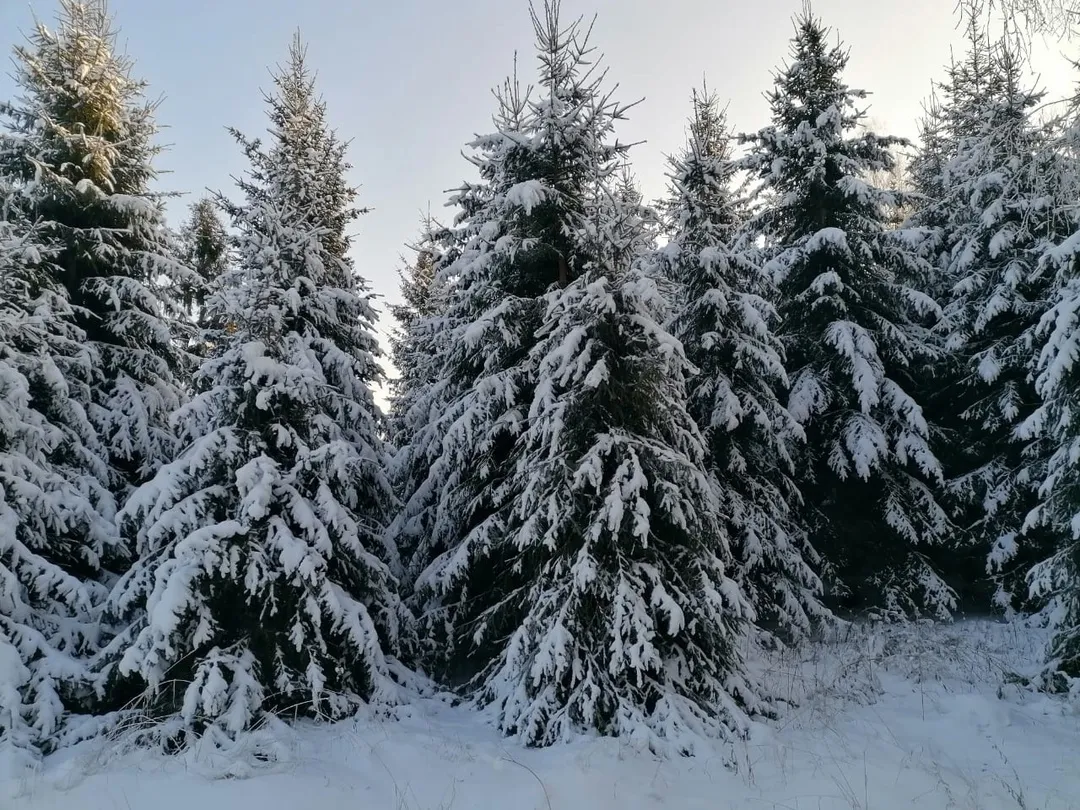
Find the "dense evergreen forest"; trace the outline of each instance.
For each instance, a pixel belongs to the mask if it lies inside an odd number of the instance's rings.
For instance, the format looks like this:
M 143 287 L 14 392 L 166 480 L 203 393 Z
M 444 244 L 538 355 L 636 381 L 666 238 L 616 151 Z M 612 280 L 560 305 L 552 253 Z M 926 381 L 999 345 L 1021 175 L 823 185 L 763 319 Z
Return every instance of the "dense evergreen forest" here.
M 559 0 L 538 0 L 530 9 L 536 50 L 499 89 L 443 216 L 425 219 L 402 277 L 388 357 L 377 339 L 378 312 L 351 243 L 365 210 L 348 180 L 348 137 L 334 132 L 299 36 L 266 97 L 267 133 L 232 133 L 248 165 L 235 190 L 197 201 L 182 229 L 170 228 L 154 167 L 160 137 L 147 87 L 120 51 L 105 0 L 60 0 L 56 24 L 38 24 L 14 55 L 17 96 L 0 104 L 0 743 L 36 756 L 138 719 L 145 742 L 178 749 L 194 738 L 228 740 L 273 721 L 353 716 L 359 707 L 393 708 L 438 689 L 492 710 L 502 733 L 541 747 L 587 733 L 633 738 L 657 753 L 693 753 L 696 739 L 736 737 L 783 702 L 746 665 L 747 646 L 794 647 L 846 622 L 947 622 L 965 615 L 1033 616 L 1055 628 L 1040 675 L 1022 686 L 1080 701 L 1080 114 L 1033 88 L 1015 36 L 994 37 L 987 13 L 968 14 L 966 48 L 941 70 L 915 144 L 870 130 L 865 91 L 846 84 L 847 46 L 809 6 L 799 15 L 767 96 L 771 118 L 753 132 L 734 132 L 713 87 L 687 88 L 687 142 L 672 145 L 666 198 L 643 200 L 619 126 L 631 114 L 594 50 L 604 29 L 560 14 Z M 1030 2 L 1029 26 L 1050 28 L 1067 9 Z M 396 370 L 386 413 L 375 397 L 391 363 Z

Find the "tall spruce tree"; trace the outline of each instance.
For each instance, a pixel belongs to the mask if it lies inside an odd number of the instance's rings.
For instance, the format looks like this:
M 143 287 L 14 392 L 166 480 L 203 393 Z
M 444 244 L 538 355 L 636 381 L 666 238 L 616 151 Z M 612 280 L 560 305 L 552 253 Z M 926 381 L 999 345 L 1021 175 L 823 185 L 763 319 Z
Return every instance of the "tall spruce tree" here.
M 508 563 L 490 593 L 474 594 L 466 613 L 475 643 L 502 647 L 476 679 L 481 701 L 497 705 L 501 729 L 529 744 L 545 745 L 587 730 L 626 738 L 631 745 L 660 752 L 692 753 L 700 736 L 732 736 L 745 732 L 745 711 L 758 709 L 756 691 L 743 672 L 738 644 L 752 610 L 733 577 L 733 561 L 715 485 L 707 471 L 704 442 L 688 410 L 684 382 L 689 367 L 680 345 L 661 325 L 671 313 L 655 282 L 634 265 L 641 251 L 631 234 L 644 226 L 638 211 L 625 209 L 617 186 L 594 201 L 593 226 L 581 234 L 591 258 L 577 279 L 547 294 L 544 321 L 529 359 L 537 382 L 524 432 L 514 450 L 515 470 L 502 489 L 511 499 L 497 534 L 489 533 L 483 546 L 464 544 L 437 572 L 450 582 L 487 557 Z
M 1036 389 L 1042 403 L 1019 428 L 1020 438 L 1030 440 L 1041 438 L 1050 448 L 1037 506 L 1029 513 L 1023 529 L 1044 528 L 1055 541 L 1047 557 L 1032 567 L 1027 576 L 1032 598 L 1047 605 L 1045 612 L 1055 630 L 1047 650 L 1045 664 L 1037 685 L 1049 691 L 1070 694 L 1074 700 L 1080 698 L 1080 488 L 1077 484 L 1077 460 L 1080 456 L 1080 407 L 1077 402 L 1077 348 L 1080 344 L 1080 219 L 1076 212 L 1076 200 L 1080 195 L 1080 106 L 1074 100 L 1064 118 L 1067 123 L 1056 146 L 1057 169 L 1053 172 L 1055 197 L 1051 201 L 1052 209 L 1068 219 L 1070 228 L 1053 235 L 1044 248 L 1039 265 L 1041 272 L 1050 276 L 1055 287 L 1051 308 L 1044 314 L 1037 332 L 1039 351 L 1037 363 Z
M 962 215 L 972 217 L 969 205 L 961 205 L 958 210 L 955 197 L 948 185 L 950 167 L 957 158 L 961 142 L 977 139 L 984 128 L 982 119 L 987 99 L 998 97 L 1002 91 L 1000 70 L 996 62 L 994 47 L 977 13 L 969 16 L 966 31 L 966 50 L 961 58 L 952 60 L 946 70 L 946 79 L 936 83 L 920 124 L 920 144 L 913 157 L 910 172 L 914 192 L 912 213 L 907 224 L 911 227 L 923 229 L 927 237 L 923 245 L 924 252 L 931 265 L 929 276 L 922 281 L 923 290 L 940 302 L 947 302 L 958 279 L 950 276 L 951 246 L 946 239 Z M 928 391 L 942 387 L 941 382 L 928 385 Z M 950 358 L 943 356 L 942 363 L 947 366 Z
M 461 192 L 460 251 L 440 276 L 453 281 L 443 322 L 451 325 L 448 354 L 431 400 L 446 403 L 433 415 L 437 429 L 419 435 L 421 444 L 438 434 L 440 452 L 404 513 L 413 526 L 431 526 L 414 553 L 419 608 L 431 635 L 441 640 L 432 666 L 482 702 L 497 704 L 501 728 L 529 744 L 546 745 L 584 728 L 626 736 L 643 746 L 689 749 L 694 733 L 738 730 L 753 695 L 732 652 L 748 608 L 727 567 L 731 559 L 711 483 L 703 468 L 701 439 L 684 406 L 681 348 L 657 323 L 665 314 L 654 285 L 630 267 L 649 245 L 648 214 L 616 178 L 626 149 L 610 138 L 625 109 L 613 101 L 591 63 L 588 33 L 578 21 L 562 26 L 556 1 L 532 13 L 541 67 L 536 97 L 522 96 L 510 81 L 501 95 L 496 134 L 477 141 L 482 182 Z M 417 503 L 431 496 L 426 525 Z
M 962 279 L 956 276 L 957 265 L 952 254 L 957 230 L 974 225 L 976 210 L 949 185 L 961 178 L 957 163 L 961 144 L 974 145 L 985 131 L 981 117 L 986 112 L 988 99 L 999 97 L 1002 89 L 993 46 L 982 23 L 981 13 L 967 14 L 966 51 L 947 66 L 945 79 L 935 84 L 933 95 L 920 126 L 922 139 L 911 168 L 916 204 L 907 225 L 923 234 L 922 251 L 929 267 L 925 277 L 910 282 L 946 307 Z M 968 474 L 980 464 L 967 439 L 972 428 L 956 404 L 970 365 L 956 348 L 948 350 L 949 326 L 939 319 L 932 333 L 940 353 L 917 373 L 914 392 L 934 429 L 933 446 L 946 474 L 947 484 L 943 501 L 957 525 L 956 541 L 942 560 L 964 606 L 983 611 L 991 600 L 992 590 L 987 572 L 987 545 L 978 539 L 980 521 L 985 517 L 984 504 L 972 497 L 973 489 Z
M 393 446 L 408 446 L 414 419 L 419 418 L 413 407 L 436 381 L 440 353 L 438 345 L 439 336 L 434 328 L 434 320 L 443 310 L 446 300 L 445 282 L 435 277 L 446 253 L 442 241 L 449 236 L 449 231 L 428 214 L 424 217 L 419 241 L 409 246 L 415 256 L 399 270 L 401 302 L 388 307 L 398 326 L 391 336 L 391 359 L 399 375 L 390 382 L 392 401 L 388 432 Z M 410 484 L 402 487 L 411 491 Z
M 117 584 L 110 601 L 113 615 L 130 623 L 106 650 L 119 697 L 127 679 L 150 686 L 158 710 L 180 727 L 231 734 L 248 727 L 267 712 L 283 710 L 338 718 L 362 701 L 396 701 L 395 659 L 403 617 L 392 571 L 396 564 L 381 538 L 394 505 L 372 386 L 381 378 L 372 304 L 349 258 L 345 226 L 356 214 L 342 145 L 330 128 L 297 41 L 269 99 L 270 145 L 241 140 L 252 163 L 251 174 L 240 182 L 246 201 L 232 206 L 237 266 L 223 274 L 206 305 L 216 350 L 195 375 L 196 396 L 177 414 L 185 451 L 133 495 L 118 521 L 140 552 L 139 564 Z M 188 685 L 176 696 L 163 683 L 176 678 Z
M 425 419 L 415 427 L 405 452 L 425 461 L 426 473 L 412 491 L 405 492 L 406 504 L 393 533 L 398 545 L 409 552 L 408 571 L 417 582 L 417 607 L 422 617 L 422 635 L 433 641 L 430 667 L 451 679 L 470 676 L 498 651 L 498 645 L 475 647 L 470 629 L 456 615 L 467 607 L 460 590 L 488 599 L 504 565 L 500 559 L 478 559 L 467 575 L 450 583 L 436 574 L 454 554 L 467 555 L 500 532 L 509 496 L 501 486 L 513 470 L 512 450 L 523 427 L 534 381 L 527 362 L 543 312 L 543 296 L 552 284 L 565 285 L 580 273 L 586 259 L 572 235 L 581 227 L 585 201 L 598 166 L 617 166 L 625 148 L 609 141 L 612 124 L 625 109 L 600 92 L 602 78 L 589 64 L 591 49 L 579 21 L 562 28 L 557 1 L 532 14 L 541 69 L 535 97 L 522 93 L 516 79 L 507 81 L 499 93 L 494 133 L 474 140 L 471 161 L 479 171 L 480 183 L 464 185 L 451 201 L 461 209 L 440 277 L 448 283 L 445 311 L 433 317 L 445 349 L 438 378 L 418 405 Z
M 821 603 L 822 584 L 815 570 L 820 560 L 799 520 L 801 497 L 794 480 L 793 449 L 804 440 L 803 431 L 778 397 L 788 387 L 783 348 L 774 331 L 776 324 L 772 285 L 755 260 L 755 251 L 737 243 L 745 212 L 732 189 L 734 173 L 730 132 L 714 95 L 706 89 L 694 95 L 688 142 L 682 154 L 670 161 L 670 193 L 666 205 L 670 241 L 655 255 L 659 270 L 677 284 L 677 302 L 671 328 L 697 372 L 688 382 L 690 411 L 708 442 L 708 465 L 718 485 L 726 529 L 738 556 L 737 576 L 756 611 L 759 626 L 787 640 L 804 638 L 830 613 Z
M 848 87 L 841 78 L 849 56 L 841 46 L 828 44 L 829 31 L 808 10 L 796 19 L 791 62 L 777 74 L 775 88 L 769 95 L 774 125 L 746 138 L 752 146 L 742 165 L 759 178 L 758 198 L 762 206 L 751 227 L 766 240 L 771 256 L 767 266 L 778 281 L 781 330 L 792 385 L 787 408 L 807 432 L 806 454 L 799 467 L 810 533 L 847 598 L 840 604 L 852 608 L 876 608 L 890 615 L 948 616 L 955 605 L 954 593 L 930 563 L 924 551 L 948 539 L 949 519 L 937 500 L 943 471 L 929 444 L 930 430 L 919 404 L 909 393 L 913 368 L 926 361 L 932 342 L 921 321 L 936 310 L 934 302 L 902 281 L 923 275 L 910 231 L 887 229 L 883 212 L 896 195 L 874 187 L 862 178 L 889 168 L 896 139 L 855 132 L 864 114 L 856 105 L 866 94 Z
M 101 483 L 108 479 L 107 454 L 84 410 L 97 361 L 92 346 L 86 346 L 54 262 L 60 246 L 49 243 L 26 217 L 20 186 L 0 176 L 0 663 L 0 749 L 16 748 L 25 754 L 55 745 L 66 712 L 79 697 L 87 678 L 83 661 L 97 643 L 96 611 L 106 591 L 97 581 L 104 560 L 117 554 L 112 493 Z
M 516 431 L 518 390 L 524 384 L 516 368 L 536 326 L 535 299 L 544 282 L 522 295 L 511 294 L 531 281 L 525 273 L 512 277 L 506 268 L 510 250 L 497 251 L 499 237 L 508 226 L 500 215 L 507 210 L 515 214 L 521 203 L 507 196 L 520 190 L 509 170 L 529 145 L 523 132 L 524 100 L 509 80 L 497 95 L 496 133 L 475 139 L 469 160 L 478 168 L 480 182 L 464 184 L 448 201 L 459 210 L 453 227 L 443 234 L 446 252 L 436 267 L 435 283 L 445 287 L 443 307 L 413 321 L 410 332 L 423 338 L 432 362 L 429 381 L 417 387 L 413 401 L 396 398 L 392 420 L 398 445 L 394 473 L 404 505 L 391 526 L 389 537 L 402 554 L 406 580 L 416 589 L 417 578 L 438 556 L 458 543 L 476 516 L 488 507 L 483 503 L 492 490 L 486 484 L 506 462 L 506 445 Z M 428 668 L 447 677 L 454 666 L 448 636 L 452 622 L 430 588 L 412 594 L 420 615 L 420 637 L 428 639 L 423 654 Z
M 131 77 L 131 61 L 118 53 L 105 0 L 61 0 L 57 29 L 38 23 L 26 46 L 16 46 L 15 79 L 23 94 L 16 102 L 0 105 L 10 135 L 0 171 L 19 180 L 41 238 L 59 247 L 52 266 L 66 290 L 74 320 L 98 360 L 91 379 L 86 412 L 108 449 L 111 488 L 120 497 L 150 477 L 173 454 L 174 440 L 167 422 L 183 398 L 175 375 L 184 361 L 168 327 L 173 307 L 164 292 L 163 277 L 178 282 L 187 272 L 173 257 L 176 251 L 165 223 L 160 196 L 148 190 L 156 175 L 151 162 L 158 152 L 153 104 L 144 100 L 146 84 Z
M 948 127 L 939 90 L 935 86 L 929 99 L 924 103 L 923 114 L 918 122 L 919 144 L 911 160 L 908 172 L 913 191 L 912 200 L 913 210 L 906 224 L 931 229 L 944 227 L 947 212 L 943 211 L 945 168 L 953 153 Z M 933 280 L 927 291 L 937 298 L 943 298 L 948 290 L 943 274 L 934 260 Z M 929 254 L 932 260 L 938 259 L 943 253 L 938 242 L 930 246 Z
M 1051 528 L 1057 538 L 1056 546 L 1047 558 L 1038 562 L 1027 574 L 1032 597 L 1048 604 L 1047 614 L 1054 629 L 1038 685 L 1047 691 L 1070 694 L 1074 699 L 1080 698 L 1080 529 L 1080 490 L 1077 486 L 1076 460 L 1080 452 L 1080 430 L 1077 426 L 1076 379 L 1077 346 L 1080 341 L 1080 283 L 1077 271 L 1080 241 L 1075 234 L 1048 254 L 1051 261 L 1061 264 L 1065 280 L 1056 305 L 1047 315 L 1041 327 L 1046 339 L 1040 356 L 1038 386 L 1045 402 L 1027 421 L 1022 432 L 1027 436 L 1045 432 L 1057 446 L 1047 465 L 1047 475 L 1040 486 L 1041 502 L 1028 517 L 1025 527 L 1044 526 Z
M 194 274 L 180 285 L 180 295 L 185 314 L 202 328 L 206 326 L 204 312 L 205 300 L 216 280 L 228 268 L 228 235 L 225 227 L 218 215 L 218 206 L 211 198 L 204 198 L 191 205 L 189 218 L 180 230 L 180 259 Z
M 1047 462 L 1047 473 L 1039 488 L 1040 502 L 1028 516 L 1024 528 L 1048 527 L 1057 540 L 1051 554 L 1032 567 L 1027 576 L 1031 596 L 1048 605 L 1046 613 L 1054 629 L 1038 685 L 1047 691 L 1070 694 L 1074 699 L 1080 696 L 1080 528 L 1080 490 L 1077 486 L 1076 460 L 1080 454 L 1080 430 L 1077 425 L 1077 346 L 1080 341 L 1080 229 L 1047 251 L 1044 261 L 1058 271 L 1062 283 L 1053 308 L 1045 314 L 1039 333 L 1044 339 L 1038 363 L 1037 389 L 1044 402 L 1026 421 L 1019 432 L 1025 437 L 1045 435 L 1055 449 Z
M 945 274 L 952 283 L 940 329 L 946 340 L 953 377 L 945 387 L 953 420 L 950 487 L 959 500 L 964 528 L 997 582 L 996 605 L 1008 609 L 1024 606 L 1027 588 L 1023 580 L 1032 563 L 1047 556 L 1048 533 L 1034 526 L 1023 532 L 1024 517 L 1036 503 L 1035 489 L 1043 477 L 1044 442 L 1020 440 L 1016 430 L 1041 404 L 1033 382 L 1038 327 L 1054 289 L 1054 274 L 1039 271 L 1038 263 L 1046 242 L 1064 230 L 1053 203 L 1057 159 L 1046 128 L 1032 121 L 1031 112 L 1043 95 L 1025 89 L 1020 59 L 1002 43 L 987 55 L 973 49 L 968 73 L 982 70 L 982 91 L 956 101 L 966 108 L 950 116 L 966 124 L 954 127 L 955 154 L 945 167 L 942 185 L 947 218 L 942 227 L 942 243 L 946 251 Z
M 1025 434 L 1047 431 L 1058 447 L 1048 461 L 1048 471 L 1040 490 L 1042 501 L 1029 516 L 1025 526 L 1050 526 L 1059 540 L 1051 555 L 1037 563 L 1027 574 L 1032 597 L 1049 604 L 1047 613 L 1054 630 L 1038 685 L 1047 690 L 1080 697 L 1080 530 L 1080 496 L 1076 481 L 1076 459 L 1080 449 L 1076 419 L 1076 347 L 1080 339 L 1080 285 L 1076 277 L 1076 237 L 1060 247 L 1055 259 L 1070 253 L 1067 282 L 1061 291 L 1059 300 L 1042 325 L 1048 338 L 1041 354 L 1038 387 L 1045 401 L 1025 425 Z

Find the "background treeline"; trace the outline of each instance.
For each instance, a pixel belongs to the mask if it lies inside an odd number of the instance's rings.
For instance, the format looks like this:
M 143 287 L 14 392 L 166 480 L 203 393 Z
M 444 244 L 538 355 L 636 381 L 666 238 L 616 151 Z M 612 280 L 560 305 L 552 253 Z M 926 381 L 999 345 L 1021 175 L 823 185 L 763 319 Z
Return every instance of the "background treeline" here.
M 863 92 L 844 83 L 847 50 L 809 8 L 795 19 L 791 50 L 767 95 L 772 121 L 756 132 L 734 134 L 709 87 L 691 93 L 687 141 L 671 160 L 667 198 L 649 205 L 637 190 L 618 124 L 629 114 L 589 43 L 591 26 L 560 18 L 558 0 L 532 7 L 536 72 L 528 83 L 513 75 L 498 90 L 490 132 L 467 145 L 470 177 L 450 198 L 451 219 L 425 218 L 394 314 L 392 409 L 382 414 L 372 393 L 384 380 L 371 295 L 350 254 L 353 224 L 364 212 L 347 180 L 346 143 L 332 130 L 297 38 L 266 99 L 269 132 L 261 141 L 233 132 L 249 163 L 236 194 L 198 201 L 181 233 L 168 229 L 152 163 L 158 151 L 153 106 L 116 44 L 104 0 L 61 0 L 57 26 L 39 25 L 14 55 L 19 96 L 0 106 L 0 741 L 23 752 L 46 751 L 138 718 L 141 735 L 176 746 L 194 735 L 219 741 L 299 715 L 340 718 L 363 706 L 394 707 L 439 684 L 493 710 L 502 731 L 541 746 L 593 729 L 659 751 L 691 752 L 702 737 L 744 734 L 750 720 L 781 709 L 745 664 L 753 644 L 793 645 L 852 618 L 948 621 L 966 611 L 1038 616 L 1058 629 L 1031 686 L 1076 696 L 1080 688 L 1080 417 L 1074 416 L 1080 343 L 1077 110 L 1051 118 L 1009 40 L 995 41 L 972 13 L 966 45 L 936 86 L 916 147 L 868 129 Z

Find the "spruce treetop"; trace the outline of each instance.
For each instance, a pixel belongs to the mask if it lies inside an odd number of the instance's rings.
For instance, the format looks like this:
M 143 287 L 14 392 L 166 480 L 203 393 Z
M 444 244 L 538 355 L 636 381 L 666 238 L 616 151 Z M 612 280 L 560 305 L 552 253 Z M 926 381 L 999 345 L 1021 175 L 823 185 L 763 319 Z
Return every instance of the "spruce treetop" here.
M 777 201 L 760 214 L 763 226 L 780 242 L 789 243 L 802 235 L 808 223 L 821 226 L 832 217 L 834 227 L 848 222 L 855 227 L 864 227 L 877 218 L 880 210 L 901 203 L 902 193 L 875 188 L 863 178 L 892 171 L 896 162 L 895 149 L 909 145 L 905 139 L 868 132 L 854 134 L 867 115 L 858 102 L 867 97 L 866 91 L 847 86 L 842 77 L 848 61 L 848 51 L 840 44 L 829 45 L 831 33 L 808 9 L 796 18 L 789 63 L 775 75 L 774 87 L 767 96 L 772 112 L 773 125 L 753 134 L 739 137 L 755 146 L 739 164 L 761 180 L 757 193 L 778 195 Z
M 736 171 L 732 136 L 727 124 L 726 111 L 720 108 L 715 94 L 704 86 L 691 92 L 692 114 L 688 125 L 686 146 L 680 154 L 669 158 L 668 185 L 669 196 L 664 208 L 672 230 L 688 233 L 706 231 L 718 237 L 722 234 L 731 237 L 741 218 L 740 204 L 731 188 Z
M 180 258 L 193 272 L 194 278 L 180 285 L 182 304 L 189 315 L 196 315 L 202 322 L 202 308 L 209 290 L 215 281 L 228 268 L 229 254 L 228 233 L 218 215 L 219 206 L 212 199 L 204 198 L 191 205 L 189 218 L 182 228 L 180 234 Z
M 35 167 L 22 173 L 33 177 L 40 170 L 63 186 L 90 193 L 142 195 L 155 175 L 150 161 L 161 150 L 153 141 L 155 103 L 145 99 L 147 82 L 131 77 L 132 61 L 116 50 L 116 37 L 105 0 L 61 0 L 56 29 L 37 21 L 27 43 L 15 46 L 16 81 L 26 94 L 16 103 L 0 104 L 0 109 L 17 123 L 16 133 L 37 132 L 40 153 L 27 155 Z

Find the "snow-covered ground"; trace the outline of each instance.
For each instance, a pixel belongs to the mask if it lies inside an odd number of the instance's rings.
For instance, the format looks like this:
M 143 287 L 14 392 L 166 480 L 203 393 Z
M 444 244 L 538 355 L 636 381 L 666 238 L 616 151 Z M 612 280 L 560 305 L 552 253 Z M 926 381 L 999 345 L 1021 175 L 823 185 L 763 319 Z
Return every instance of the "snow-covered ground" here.
M 525 750 L 497 735 L 478 713 L 431 700 L 419 702 L 399 721 L 355 720 L 331 726 L 304 725 L 285 732 L 274 762 L 247 753 L 226 759 L 193 752 L 178 757 L 124 749 L 123 740 L 95 741 L 50 757 L 37 773 L 25 773 L 0 787 L 0 806 L 6 810 L 416 810 L 634 810 L 641 808 L 733 810 L 805 810 L 925 808 L 929 810 L 1053 810 L 1080 807 L 1080 717 L 1059 701 L 1004 685 L 1006 673 L 1026 670 L 1039 658 L 1045 638 L 1044 631 L 974 620 L 953 626 L 879 630 L 857 626 L 842 639 L 786 654 L 754 654 L 755 667 L 778 690 L 798 704 L 775 721 L 758 724 L 748 741 L 716 748 L 712 755 L 665 761 L 632 750 L 615 740 L 588 740 L 544 750 Z

